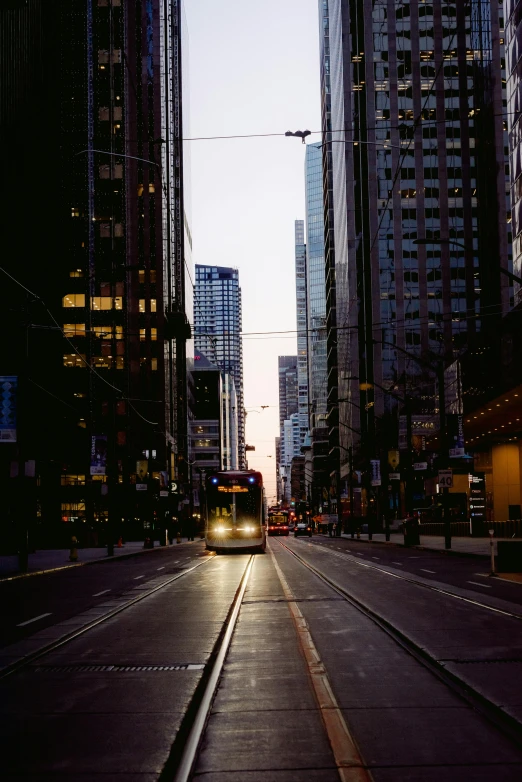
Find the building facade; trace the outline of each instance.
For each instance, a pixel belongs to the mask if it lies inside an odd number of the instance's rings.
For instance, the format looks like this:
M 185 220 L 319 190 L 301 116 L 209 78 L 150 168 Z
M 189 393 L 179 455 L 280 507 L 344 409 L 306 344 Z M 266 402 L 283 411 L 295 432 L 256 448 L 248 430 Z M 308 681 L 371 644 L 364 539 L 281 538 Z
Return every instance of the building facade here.
M 299 446 L 300 436 L 300 424 L 298 398 L 298 356 L 278 356 L 279 407 L 280 436 L 276 440 L 276 464 L 278 480 L 278 499 L 288 500 L 290 489 L 290 465 L 295 449 Z M 301 452 L 297 449 L 297 454 Z
M 314 496 L 319 498 L 330 483 L 329 456 L 329 436 L 327 414 L 328 382 L 327 358 L 326 298 L 325 253 L 325 239 L 322 144 L 309 144 L 306 149 L 305 169 L 306 219 L 308 319 L 309 393 L 310 426 L 314 480 Z
M 183 137 L 187 135 L 186 28 L 182 2 L 141 1 L 131 4 L 110 0 L 81 6 L 58 1 L 39 16 L 38 35 L 30 28 L 36 47 L 30 54 L 42 69 L 27 95 L 32 118 L 32 137 L 43 138 L 34 147 L 41 159 L 31 172 L 28 195 L 46 217 L 45 231 L 32 224 L 42 243 L 38 252 L 28 246 L 18 256 L 12 275 L 38 296 L 38 313 L 19 285 L 11 280 L 2 292 L 18 307 L 22 323 L 40 323 L 47 329 L 37 341 L 31 340 L 25 366 L 8 354 L 2 360 L 2 373 L 48 379 L 38 384 L 38 394 L 60 398 L 59 413 L 45 424 L 53 434 L 41 442 L 26 433 L 22 457 L 35 459 L 38 486 L 37 516 L 41 530 L 50 524 L 57 536 L 79 524 L 83 537 L 98 527 L 110 538 L 124 518 L 143 520 L 169 509 L 158 504 L 159 488 L 170 478 L 186 483 L 188 470 L 187 366 L 191 363 L 190 333 L 191 309 L 190 213 L 187 183 L 189 174 Z M 19 416 L 41 407 L 27 382 Z M 0 14 L 2 28 L 9 14 L 15 15 L 25 31 L 23 15 L 38 8 L 34 0 L 27 6 Z M 16 65 L 3 59 L 0 79 L 5 82 L 5 70 Z M 136 495 L 135 481 L 147 484 L 147 491 Z M 52 258 L 52 276 L 40 259 Z M 26 223 L 24 212 L 12 215 L 13 221 Z M 28 67 L 23 78 L 35 78 Z
M 199 353 L 194 356 L 194 369 L 192 373 L 194 384 L 194 402 L 190 421 L 191 437 L 191 452 L 196 471 L 238 469 L 237 402 L 233 377 L 222 371 L 208 360 L 204 354 Z
M 297 348 L 297 356 L 298 410 L 301 442 L 303 443 L 309 428 L 308 366 L 308 307 L 307 284 L 307 248 L 304 233 L 304 220 L 295 220 L 295 259 L 296 293 Z
M 509 131 L 510 151 L 511 196 L 513 250 L 513 271 L 518 277 L 522 277 L 522 125 L 520 121 L 522 114 L 522 68 L 520 64 L 521 47 L 520 42 L 522 26 L 522 9 L 520 3 L 515 0 L 506 0 L 505 7 L 505 37 L 507 84 L 507 119 Z M 515 304 L 520 304 L 522 300 L 522 288 L 519 283 L 515 283 Z
M 227 375 L 234 380 L 234 389 L 229 382 L 227 397 L 231 407 L 228 415 L 231 420 L 237 417 L 238 426 L 237 435 L 238 469 L 245 469 L 246 462 L 245 451 L 245 424 L 243 378 L 243 358 L 241 332 L 242 326 L 242 305 L 238 269 L 208 265 L 196 265 L 195 299 L 194 306 L 194 335 L 196 351 L 201 351 Z
M 326 220 L 327 282 L 333 259 L 335 271 L 334 292 L 328 311 L 329 345 L 336 341 L 328 392 L 337 397 L 338 413 L 332 413 L 333 430 L 338 427 L 340 474 L 347 477 L 350 447 L 354 447 L 366 464 L 379 451 L 379 433 L 396 414 L 397 398 L 387 392 L 394 389 L 415 398 L 415 413 L 437 420 L 438 394 L 432 368 L 439 362 L 450 363 L 477 333 L 490 333 L 509 306 L 509 280 L 499 272 L 510 265 L 511 217 L 506 203 L 507 135 L 503 125 L 503 6 L 498 0 L 427 4 L 416 2 L 390 6 L 385 0 L 352 2 L 345 0 L 321 0 L 323 140 L 328 150 L 324 190 Z

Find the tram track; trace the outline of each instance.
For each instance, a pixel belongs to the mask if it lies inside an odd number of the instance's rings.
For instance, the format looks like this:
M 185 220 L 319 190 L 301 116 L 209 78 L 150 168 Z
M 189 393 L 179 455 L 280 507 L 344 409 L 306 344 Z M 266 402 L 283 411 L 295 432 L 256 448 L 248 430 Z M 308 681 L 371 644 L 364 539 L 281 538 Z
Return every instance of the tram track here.
M 522 621 L 522 614 L 517 613 L 498 608 L 487 603 L 458 594 L 450 590 L 439 587 L 422 580 L 416 579 L 410 575 L 407 576 L 397 572 L 393 572 L 377 565 L 357 559 L 352 554 L 339 553 L 328 548 L 320 548 L 322 552 L 365 568 L 379 572 L 384 575 L 388 576 L 401 581 L 413 584 L 422 588 L 460 601 L 518 621 Z M 355 556 L 362 556 L 360 553 Z M 400 563 L 391 563 L 394 564 L 402 564 Z
M 191 567 L 187 568 L 145 591 L 140 590 L 140 593 L 98 617 L 48 643 L 8 665 L 0 671 L 0 680 L 7 678 L 45 656 L 57 650 L 102 624 L 144 600 L 150 596 L 181 579 L 213 559 L 209 556 Z M 7 646 L 3 650 L 11 648 Z
M 199 749 L 211 711 L 213 702 L 236 625 L 245 592 L 255 559 L 254 554 L 250 556 L 220 632 L 215 643 L 208 662 L 193 695 L 175 739 L 165 765 L 159 778 L 159 782 L 187 782 L 190 778 L 196 762 Z
M 500 707 L 449 670 L 412 639 L 395 627 L 392 623 L 369 607 L 366 603 L 354 596 L 346 589 L 279 539 L 280 546 L 333 591 L 380 628 L 405 651 L 441 681 L 457 696 L 491 723 L 505 736 L 519 746 L 522 746 L 522 724 Z M 448 596 L 454 597 L 518 620 L 522 619 L 519 615 L 500 610 L 431 586 L 407 577 L 393 574 L 376 566 L 362 563 L 354 559 L 354 564 L 360 564 L 419 586 L 425 587 Z M 343 555 L 342 559 L 350 559 Z

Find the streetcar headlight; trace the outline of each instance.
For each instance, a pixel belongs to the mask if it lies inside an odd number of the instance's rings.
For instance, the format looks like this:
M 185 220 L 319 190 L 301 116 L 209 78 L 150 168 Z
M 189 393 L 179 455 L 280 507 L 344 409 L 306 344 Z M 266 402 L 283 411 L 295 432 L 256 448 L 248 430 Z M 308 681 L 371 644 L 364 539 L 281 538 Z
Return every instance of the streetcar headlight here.
M 248 525 L 243 528 L 246 533 L 252 533 L 254 530 L 252 526 L 251 526 Z
M 225 533 L 225 529 L 224 526 L 221 525 L 214 528 L 214 532 L 218 534 L 223 534 Z

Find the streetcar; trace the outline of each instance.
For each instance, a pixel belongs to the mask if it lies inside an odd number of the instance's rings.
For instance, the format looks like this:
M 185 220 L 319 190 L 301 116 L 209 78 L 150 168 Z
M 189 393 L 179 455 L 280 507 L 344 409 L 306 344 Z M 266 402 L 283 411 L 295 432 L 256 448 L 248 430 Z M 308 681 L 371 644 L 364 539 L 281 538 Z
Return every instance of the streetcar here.
M 277 535 L 282 535 L 289 536 L 289 511 L 286 509 L 282 509 L 278 507 L 273 507 L 268 510 L 268 536 Z
M 206 496 L 205 509 L 205 526 L 206 546 L 209 551 L 223 552 L 232 550 L 251 549 L 266 551 L 265 497 L 262 474 L 253 470 L 246 471 L 221 471 L 209 473 L 205 481 Z

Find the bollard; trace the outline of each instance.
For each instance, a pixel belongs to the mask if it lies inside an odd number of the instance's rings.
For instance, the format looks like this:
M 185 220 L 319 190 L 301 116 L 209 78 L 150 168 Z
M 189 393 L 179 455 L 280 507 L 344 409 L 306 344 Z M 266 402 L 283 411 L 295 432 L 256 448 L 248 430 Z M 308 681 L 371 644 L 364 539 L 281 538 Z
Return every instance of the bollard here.
M 357 539 L 360 540 L 360 528 L 357 528 Z
M 176 543 L 179 544 L 182 542 L 181 537 L 180 531 L 178 528 L 177 534 Z
M 78 561 L 78 551 L 77 547 L 78 543 L 76 536 L 72 536 L 71 541 L 70 552 L 69 561 L 74 562 Z
M 490 546 L 491 566 L 491 570 L 490 575 L 496 575 L 495 568 L 495 564 L 494 541 L 494 530 L 489 529 Z
M 121 548 L 123 544 L 122 541 L 122 536 L 120 536 L 118 540 L 117 547 L 120 548 Z

